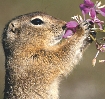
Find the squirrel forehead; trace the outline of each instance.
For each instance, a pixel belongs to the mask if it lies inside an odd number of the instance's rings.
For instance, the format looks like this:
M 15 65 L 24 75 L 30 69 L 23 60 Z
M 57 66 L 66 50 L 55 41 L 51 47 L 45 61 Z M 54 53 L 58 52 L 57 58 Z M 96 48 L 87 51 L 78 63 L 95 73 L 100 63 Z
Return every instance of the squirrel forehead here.
M 8 28 L 13 28 L 11 27 L 16 28 L 23 27 L 21 28 L 25 27 L 30 28 L 28 27 L 33 27 L 34 30 L 34 28 L 41 29 L 46 28 L 50 28 L 51 25 L 52 27 L 52 25 L 56 27 L 62 27 L 62 25 L 63 25 L 67 22 L 58 19 L 54 17 L 44 13 L 40 12 L 35 12 L 31 13 L 18 16 L 12 19 L 8 24 Z M 30 21 L 34 20 L 37 19 L 39 19 L 44 23 L 40 25 L 36 25 L 32 24 L 32 22 Z
M 16 22 L 16 21 L 21 23 L 24 22 L 33 20 L 37 18 L 43 21 L 48 22 L 52 22 L 60 20 L 56 18 L 47 14 L 40 12 L 32 12 L 34 13 L 25 14 L 17 17 L 13 19 L 12 18 L 12 22 Z
M 49 15 L 45 14 L 41 12 L 33 12 L 35 13 L 31 13 L 18 16 L 11 20 L 7 25 L 4 32 L 7 36 L 7 38 L 10 38 L 11 40 L 15 40 L 20 34 L 22 38 L 23 36 L 25 37 L 33 35 L 34 36 L 42 35 L 41 33 L 45 34 L 44 33 L 48 35 L 50 32 L 50 36 L 52 32 L 54 36 L 54 33 L 58 33 L 59 34 L 63 31 L 62 28 L 62 27 L 65 23 L 64 21 L 57 19 Z M 35 19 L 40 19 L 43 23 L 39 25 L 35 25 L 30 22 Z
M 58 27 L 62 28 L 62 26 L 67 22 L 58 19 L 49 15 L 45 14 L 41 12 L 35 12 L 33 13 L 32 13 L 21 15 L 17 17 L 16 17 L 9 22 L 8 24 L 8 28 L 6 29 L 11 30 L 12 29 L 13 30 L 17 30 L 19 28 L 25 29 L 24 28 L 26 29 L 26 32 L 28 28 L 28 30 L 31 29 L 42 29 L 49 28 L 50 29 L 56 27 L 54 28 Z M 43 23 L 39 25 L 32 24 L 32 22 L 31 21 L 36 19 L 40 19 Z

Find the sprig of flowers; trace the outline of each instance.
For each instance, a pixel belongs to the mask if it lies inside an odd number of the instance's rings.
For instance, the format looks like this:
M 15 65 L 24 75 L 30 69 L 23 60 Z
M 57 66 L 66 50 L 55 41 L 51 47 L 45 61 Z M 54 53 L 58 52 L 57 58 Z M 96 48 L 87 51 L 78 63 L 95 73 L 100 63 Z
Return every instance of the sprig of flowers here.
M 90 29 L 92 30 L 96 33 L 103 32 L 105 32 L 105 28 L 103 29 L 102 23 L 103 25 L 104 21 L 102 21 L 98 18 L 98 14 L 100 14 L 105 17 L 105 5 L 102 5 L 101 7 L 101 0 L 100 2 L 96 1 L 96 3 L 95 3 L 90 0 L 84 0 L 84 3 L 80 4 L 80 6 L 79 6 L 82 12 L 83 18 L 79 15 L 73 17 L 71 18 L 77 20 L 75 21 L 71 21 L 66 24 L 67 29 L 65 35 L 62 37 L 67 38 L 73 35 L 76 31 L 77 24 L 78 26 L 81 22 L 85 21 L 93 23 L 93 28 Z M 105 52 L 105 44 L 103 44 L 99 43 L 95 37 L 93 35 L 89 34 L 90 38 L 95 42 L 96 48 L 98 50 L 92 62 L 92 64 L 94 67 L 96 63 L 96 59 L 99 53 L 101 52 Z M 90 19 L 86 19 L 86 14 L 89 15 Z M 105 60 L 99 60 L 100 64 L 101 63 L 105 62 Z M 100 28 L 96 28 L 96 23 L 99 27 Z M 105 41 L 105 37 L 104 36 L 102 40 Z
M 100 15 L 105 16 L 105 5 L 101 6 L 100 7 L 101 3 L 101 0 L 99 3 L 97 0 L 95 5 L 91 0 L 84 0 L 84 3 L 82 4 L 80 4 L 80 8 L 84 17 L 85 20 L 86 17 L 85 16 L 87 13 L 90 17 L 91 19 L 89 20 L 95 24 L 99 24 L 97 25 L 101 28 L 96 29 L 94 24 L 94 31 L 98 33 L 99 32 L 105 32 L 105 29 L 102 29 L 102 25 L 104 22 L 105 21 L 100 21 L 102 20 L 98 19 L 98 14 L 102 14 Z M 89 36 L 95 41 L 96 47 L 96 48 L 98 51 L 95 56 L 95 57 L 92 62 L 92 64 L 94 67 L 96 63 L 96 59 L 100 51 L 101 52 L 105 52 L 105 44 L 98 43 L 98 41 L 91 35 Z M 100 63 L 105 62 L 105 60 L 99 60 L 99 62 L 102 62 Z
M 67 28 L 65 35 L 62 37 L 67 38 L 68 38 L 72 36 L 76 31 L 76 27 L 82 22 L 83 22 L 83 20 L 81 16 L 79 15 L 73 17 L 71 18 L 77 20 L 75 21 L 71 21 L 66 24 L 66 28 Z
M 95 25 L 95 23 L 99 25 L 101 31 L 102 27 L 102 25 L 104 22 L 105 21 L 101 21 L 100 18 L 99 20 L 97 15 L 100 14 L 103 16 L 105 16 L 105 5 L 101 6 L 100 7 L 101 3 L 101 0 L 99 3 L 97 0 L 95 5 L 91 0 L 84 0 L 84 3 L 80 4 L 80 8 L 84 17 L 84 20 L 86 20 L 86 15 L 87 13 L 90 17 L 90 21 L 92 21 Z

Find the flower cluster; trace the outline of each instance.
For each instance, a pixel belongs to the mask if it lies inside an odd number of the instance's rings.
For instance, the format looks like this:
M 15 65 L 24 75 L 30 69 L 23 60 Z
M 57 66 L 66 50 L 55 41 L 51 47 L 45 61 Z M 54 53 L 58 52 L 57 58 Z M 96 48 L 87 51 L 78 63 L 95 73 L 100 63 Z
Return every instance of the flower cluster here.
M 100 27 L 100 29 L 102 29 L 102 25 L 100 24 L 104 23 L 104 21 L 99 20 L 97 16 L 97 14 L 102 14 L 100 15 L 105 16 L 105 5 L 101 6 L 100 7 L 101 3 L 101 0 L 99 3 L 97 0 L 95 5 L 92 1 L 88 0 L 84 0 L 84 3 L 82 4 L 80 4 L 80 8 L 84 17 L 85 20 L 85 15 L 88 14 L 89 14 L 90 17 L 92 22 L 95 23 L 97 23 Z
M 76 31 L 77 24 L 78 26 L 81 22 L 86 21 L 93 23 L 93 27 L 92 30 L 97 33 L 100 32 L 105 32 L 105 29 L 102 28 L 102 23 L 103 25 L 104 21 L 102 21 L 98 18 L 98 14 L 100 14 L 105 17 L 105 5 L 102 5 L 101 7 L 101 0 L 100 2 L 96 1 L 96 3 L 95 3 L 90 0 L 84 0 L 84 3 L 80 4 L 80 6 L 79 6 L 82 12 L 83 18 L 79 15 L 73 17 L 71 18 L 77 20 L 75 21 L 71 21 L 66 24 L 67 29 L 65 35 L 62 37 L 67 38 L 73 35 Z M 100 51 L 101 52 L 105 52 L 105 44 L 98 43 L 97 39 L 95 38 L 90 34 L 89 34 L 92 40 L 95 41 L 96 47 L 96 48 L 98 51 L 96 54 L 95 58 L 94 58 L 92 63 L 93 65 L 94 67 L 96 63 L 96 59 Z M 89 15 L 90 19 L 86 19 L 86 14 Z M 99 60 L 100 63 L 105 62 L 105 60 Z M 98 28 L 95 27 L 96 24 L 100 27 Z M 103 40 L 105 41 L 105 38 L 103 37 L 104 39 Z

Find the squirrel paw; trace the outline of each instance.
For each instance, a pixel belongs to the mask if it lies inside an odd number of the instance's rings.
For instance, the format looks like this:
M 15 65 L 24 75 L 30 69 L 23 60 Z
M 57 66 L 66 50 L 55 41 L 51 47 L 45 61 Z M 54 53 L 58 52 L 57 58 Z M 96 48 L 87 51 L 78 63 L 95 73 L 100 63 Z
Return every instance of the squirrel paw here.
M 91 24 L 87 21 L 85 21 L 81 23 L 80 26 L 81 28 L 82 26 L 82 28 L 85 32 L 89 32 L 91 28 Z

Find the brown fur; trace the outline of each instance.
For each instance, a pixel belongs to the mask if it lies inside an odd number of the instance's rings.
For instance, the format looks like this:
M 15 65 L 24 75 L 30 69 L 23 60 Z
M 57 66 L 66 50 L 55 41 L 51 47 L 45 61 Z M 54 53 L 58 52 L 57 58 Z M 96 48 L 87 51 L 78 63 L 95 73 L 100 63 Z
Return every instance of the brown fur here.
M 62 38 L 62 34 L 63 35 L 65 30 L 62 29 L 66 22 L 55 18 L 46 14 L 40 12 L 36 12 L 17 17 L 9 22 L 4 30 L 3 37 L 3 45 L 5 53 L 6 60 L 5 61 L 6 74 L 5 78 L 5 82 L 4 99 L 58 99 L 59 97 L 58 88 L 61 76 L 65 76 L 73 70 L 74 66 L 78 63 L 82 56 L 84 46 L 86 45 L 86 38 L 89 32 L 89 30 L 85 30 L 88 26 L 83 23 L 78 27 L 76 32 L 72 37 L 65 39 Z M 35 18 L 41 18 L 42 21 L 43 19 L 44 24 L 38 26 L 31 23 L 31 20 Z

